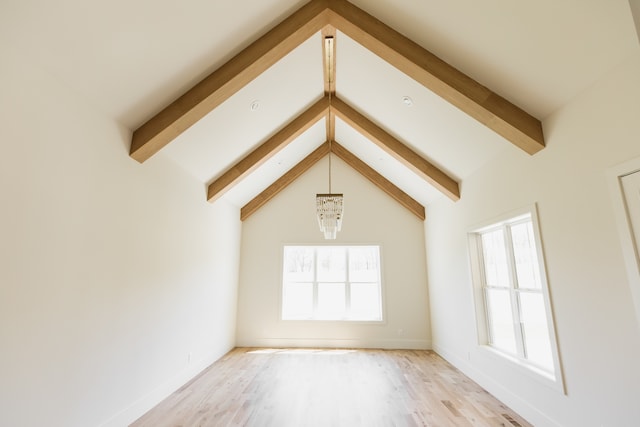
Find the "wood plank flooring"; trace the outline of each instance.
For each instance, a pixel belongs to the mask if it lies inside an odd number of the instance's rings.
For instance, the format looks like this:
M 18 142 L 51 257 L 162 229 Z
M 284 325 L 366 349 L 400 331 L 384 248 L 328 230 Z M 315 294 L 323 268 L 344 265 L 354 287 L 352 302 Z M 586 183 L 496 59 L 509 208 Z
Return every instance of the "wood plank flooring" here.
M 450 426 L 527 427 L 531 425 L 433 352 L 406 350 L 258 349 L 238 348 L 231 351 L 134 423 L 133 427 L 185 427 L 226 426 L 293 427 L 353 427 L 422 426 L 445 427 Z

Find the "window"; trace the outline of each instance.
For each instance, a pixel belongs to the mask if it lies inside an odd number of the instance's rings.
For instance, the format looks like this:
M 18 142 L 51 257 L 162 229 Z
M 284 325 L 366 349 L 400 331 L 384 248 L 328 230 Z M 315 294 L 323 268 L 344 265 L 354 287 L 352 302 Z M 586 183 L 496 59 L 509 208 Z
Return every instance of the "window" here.
M 559 379 L 558 371 L 559 367 L 553 323 L 551 313 L 540 241 L 537 229 L 535 207 L 492 224 L 474 230 L 469 234 L 478 319 L 480 344 L 487 345 L 513 360 L 553 380 Z
M 340 320 L 363 321 L 382 321 L 382 311 L 380 261 L 380 253 L 379 246 L 285 246 L 283 260 L 282 320 Z

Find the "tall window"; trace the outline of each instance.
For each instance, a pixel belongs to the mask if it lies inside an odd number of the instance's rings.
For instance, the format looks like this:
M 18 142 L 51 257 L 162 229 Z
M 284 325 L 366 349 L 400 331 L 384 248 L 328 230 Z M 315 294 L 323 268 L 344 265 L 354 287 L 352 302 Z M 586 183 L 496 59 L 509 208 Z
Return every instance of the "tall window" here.
M 476 291 L 476 300 L 481 344 L 485 344 L 514 359 L 554 379 L 559 368 L 552 317 L 551 314 L 543 260 L 534 209 L 530 209 L 520 214 L 470 232 L 470 241 Z
M 283 260 L 282 320 L 333 320 L 382 321 L 382 302 L 379 246 L 285 246 Z

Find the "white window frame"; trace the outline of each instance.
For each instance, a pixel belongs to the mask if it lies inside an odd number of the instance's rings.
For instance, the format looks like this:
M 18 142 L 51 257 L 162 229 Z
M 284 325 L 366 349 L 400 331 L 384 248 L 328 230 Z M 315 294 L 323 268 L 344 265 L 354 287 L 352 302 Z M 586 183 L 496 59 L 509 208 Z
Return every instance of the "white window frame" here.
M 613 205 L 620 243 L 622 248 L 627 275 L 635 309 L 636 320 L 640 328 L 640 253 L 638 253 L 634 241 L 632 224 L 628 214 L 622 182 L 622 178 L 626 176 L 640 171 L 640 156 L 610 168 L 606 172 L 606 176 Z M 640 247 L 640 241 L 636 244 Z
M 281 259 L 280 295 L 279 320 L 285 322 L 335 322 L 371 324 L 384 324 L 386 319 L 385 310 L 385 296 L 383 280 L 383 252 L 382 245 L 376 243 L 366 244 L 344 244 L 340 245 L 324 244 L 315 244 L 283 244 L 281 253 L 282 261 Z M 284 253 L 286 247 L 310 247 L 314 248 L 314 269 L 313 292 L 313 308 L 314 316 L 317 311 L 318 305 L 318 283 L 332 283 L 330 282 L 319 282 L 317 279 L 317 252 L 315 249 L 323 247 L 338 247 L 347 249 L 346 261 L 347 269 L 345 282 L 334 282 L 337 283 L 345 283 L 345 301 L 348 308 L 350 303 L 350 284 L 348 267 L 349 259 L 349 248 L 360 247 L 378 247 L 378 282 L 380 320 L 350 318 L 346 317 L 337 319 L 325 319 L 313 317 L 301 319 L 285 319 L 283 315 L 284 291 Z
M 523 373 L 560 392 L 565 393 L 562 370 L 559 355 L 553 314 L 549 291 L 539 224 L 536 204 L 512 211 L 473 227 L 468 232 L 468 238 L 475 307 L 478 345 L 483 352 L 499 360 L 507 362 L 511 366 Z M 512 354 L 491 345 L 489 318 L 485 294 L 486 288 L 485 281 L 481 239 L 483 233 L 501 228 L 508 228 L 513 225 L 530 220 L 532 225 L 537 254 L 541 284 L 540 291 L 543 297 L 546 318 L 553 362 L 553 372 L 546 370 L 526 359 L 523 353 L 524 348 L 521 328 L 518 323 L 520 313 L 515 296 L 517 292 L 530 292 L 530 290 L 516 289 L 511 276 L 509 288 L 516 338 L 517 354 Z M 512 245 L 507 245 L 509 269 L 511 275 L 515 271 L 512 262 Z

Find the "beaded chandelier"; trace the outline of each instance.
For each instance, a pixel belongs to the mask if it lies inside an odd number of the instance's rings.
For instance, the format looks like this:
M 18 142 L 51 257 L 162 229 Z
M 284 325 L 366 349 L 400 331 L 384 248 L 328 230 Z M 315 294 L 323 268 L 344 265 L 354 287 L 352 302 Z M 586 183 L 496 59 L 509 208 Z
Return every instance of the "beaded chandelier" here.
M 341 231 L 344 204 L 343 206 L 343 194 L 332 194 L 316 194 L 316 210 L 320 231 L 324 233 L 324 238 L 328 240 L 336 239 L 337 231 Z

